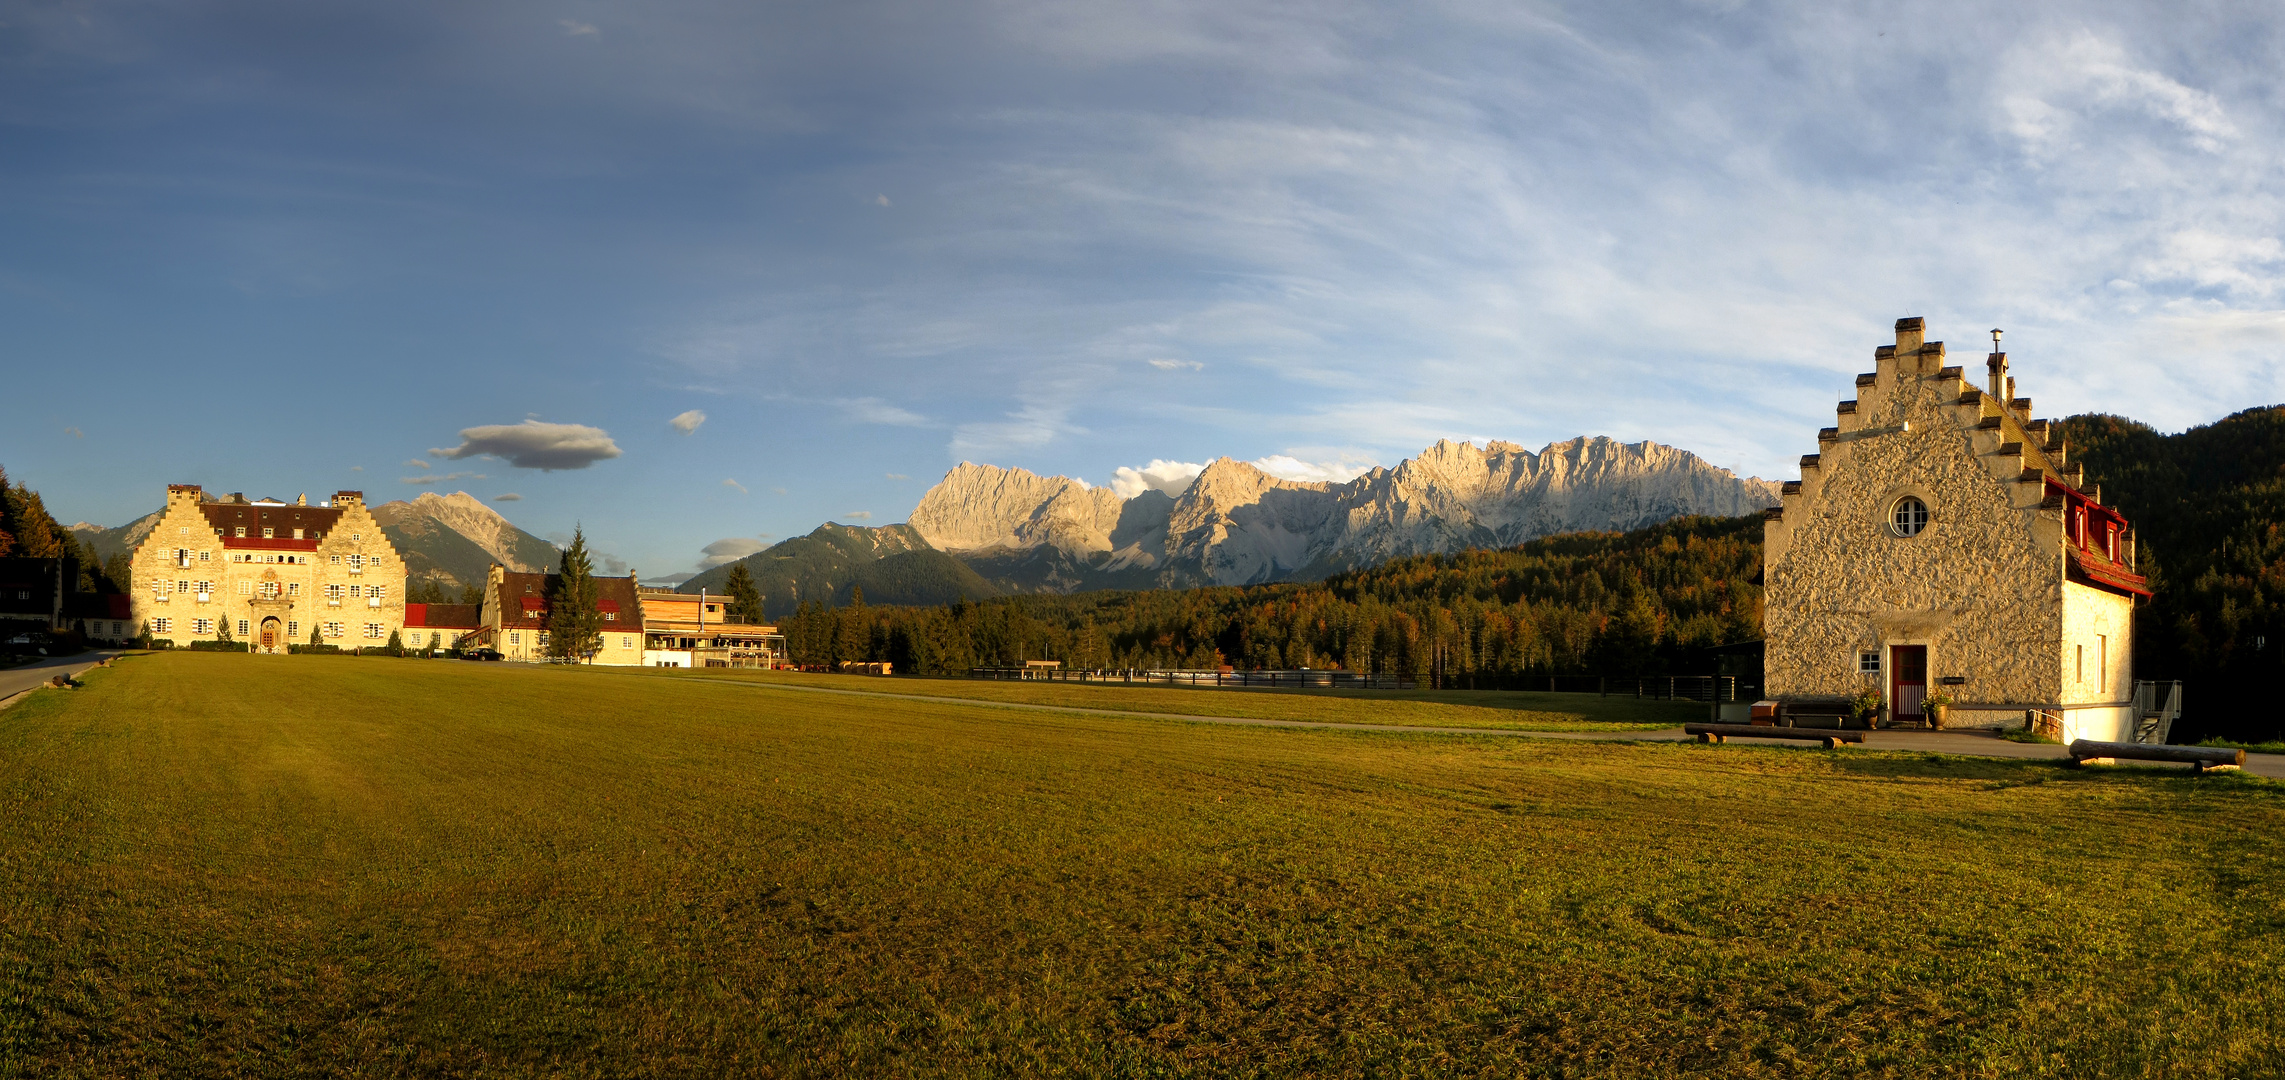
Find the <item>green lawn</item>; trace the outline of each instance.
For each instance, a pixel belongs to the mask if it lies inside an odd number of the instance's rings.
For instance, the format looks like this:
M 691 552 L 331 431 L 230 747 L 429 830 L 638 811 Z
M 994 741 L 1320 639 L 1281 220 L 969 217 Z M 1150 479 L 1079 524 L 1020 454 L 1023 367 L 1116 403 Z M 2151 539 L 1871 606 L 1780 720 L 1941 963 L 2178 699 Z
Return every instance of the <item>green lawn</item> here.
M 743 681 L 955 699 L 1222 717 L 1393 725 L 1541 731 L 1628 731 L 1661 729 L 1709 719 L 1708 707 L 1701 703 L 1587 694 L 1491 691 L 1357 691 L 1167 687 L 1045 682 L 1007 682 L 944 678 L 885 678 L 850 675 L 717 669 L 629 668 L 615 672 L 654 678 Z
M 2262 780 L 1899 754 L 1238 727 L 791 693 L 520 665 L 187 653 L 129 659 L 0 713 L 0 1076 L 1698 1076 L 2249 1077 L 2285 1074 L 2285 787 Z

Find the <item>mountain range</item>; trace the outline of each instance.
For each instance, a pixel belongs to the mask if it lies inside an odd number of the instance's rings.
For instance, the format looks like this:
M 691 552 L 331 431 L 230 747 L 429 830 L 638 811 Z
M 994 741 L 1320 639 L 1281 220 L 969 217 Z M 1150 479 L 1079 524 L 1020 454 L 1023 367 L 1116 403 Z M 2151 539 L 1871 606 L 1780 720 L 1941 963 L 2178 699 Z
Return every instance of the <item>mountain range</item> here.
M 518 529 L 474 496 L 459 491 L 446 496 L 427 491 L 411 501 L 393 501 L 372 507 L 371 512 L 405 560 L 409 584 L 425 581 L 448 590 L 483 585 L 489 566 L 496 561 L 513 571 L 536 572 L 556 569 L 560 553 L 552 543 Z M 93 544 L 102 559 L 139 546 L 164 512 L 155 511 L 123 526 L 106 528 L 83 522 L 70 526 L 72 531 Z
M 1737 516 L 1778 503 L 1778 484 L 1721 470 L 1691 453 L 1656 443 L 1581 437 L 1530 451 L 1511 443 L 1441 442 L 1392 468 L 1376 468 L 1346 483 L 1286 481 L 1245 462 L 1222 457 L 1174 494 L 1149 488 L 1128 499 L 1075 479 L 972 463 L 958 465 L 924 495 L 907 523 L 880 527 L 830 525 L 740 560 L 756 578 L 769 616 L 780 617 L 804 599 L 844 602 L 858 586 L 873 603 L 934 603 L 1006 593 L 1166 588 L 1308 580 L 1402 556 L 1504 547 L 1560 532 L 1632 530 L 1686 515 Z M 722 564 L 683 583 L 683 591 L 721 590 L 731 564 Z

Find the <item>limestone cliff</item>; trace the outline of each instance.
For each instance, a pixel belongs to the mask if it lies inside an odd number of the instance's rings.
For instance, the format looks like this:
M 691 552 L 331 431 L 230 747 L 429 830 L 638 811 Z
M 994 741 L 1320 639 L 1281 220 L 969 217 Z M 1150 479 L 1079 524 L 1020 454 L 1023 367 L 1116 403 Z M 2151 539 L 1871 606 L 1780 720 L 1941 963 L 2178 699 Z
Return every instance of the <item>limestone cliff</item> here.
M 1622 444 L 1603 437 L 1552 443 L 1535 454 L 1512 444 L 1437 443 L 1417 457 L 1342 484 L 1283 480 L 1228 457 L 1211 463 L 1177 498 L 1150 491 L 1122 503 L 1110 490 L 1021 470 L 962 463 L 924 496 L 910 523 L 933 547 L 953 553 L 1003 588 L 1027 591 L 1167 587 L 1309 579 L 1394 557 L 1518 543 L 1557 532 L 1633 529 L 1687 514 L 1737 516 L 1778 503 L 1777 484 L 1737 476 L 1682 450 L 1649 442 Z

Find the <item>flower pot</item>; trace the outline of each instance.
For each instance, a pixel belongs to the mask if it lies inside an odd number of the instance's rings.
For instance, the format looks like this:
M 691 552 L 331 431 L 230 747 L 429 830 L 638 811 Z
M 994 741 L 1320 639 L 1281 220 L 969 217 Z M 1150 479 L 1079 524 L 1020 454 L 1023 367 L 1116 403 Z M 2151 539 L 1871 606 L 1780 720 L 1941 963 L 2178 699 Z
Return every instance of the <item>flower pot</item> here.
M 1946 725 L 1948 710 L 1948 706 L 1944 704 L 1935 704 L 1924 707 L 1930 726 L 1935 729 L 1943 729 Z

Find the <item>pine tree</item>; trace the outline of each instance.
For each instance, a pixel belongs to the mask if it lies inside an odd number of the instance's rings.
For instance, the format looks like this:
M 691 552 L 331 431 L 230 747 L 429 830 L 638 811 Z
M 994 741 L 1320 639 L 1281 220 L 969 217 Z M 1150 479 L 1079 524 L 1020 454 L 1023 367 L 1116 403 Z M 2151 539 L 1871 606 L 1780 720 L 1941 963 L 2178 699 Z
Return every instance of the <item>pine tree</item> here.
M 731 598 L 730 615 L 734 621 L 751 624 L 759 624 L 763 621 L 762 597 L 746 563 L 734 563 L 726 579 L 725 590 Z
M 322 636 L 320 627 L 317 623 L 313 622 L 310 637 L 308 644 L 311 646 L 322 646 L 324 643 Z
M 404 656 L 405 648 L 401 632 L 393 629 L 385 645 L 385 650 L 392 656 Z
M 601 647 L 601 621 L 598 606 L 598 586 L 594 579 L 592 562 L 584 543 L 583 531 L 575 526 L 574 541 L 564 552 L 556 586 L 550 597 L 548 654 L 558 658 L 587 659 Z

